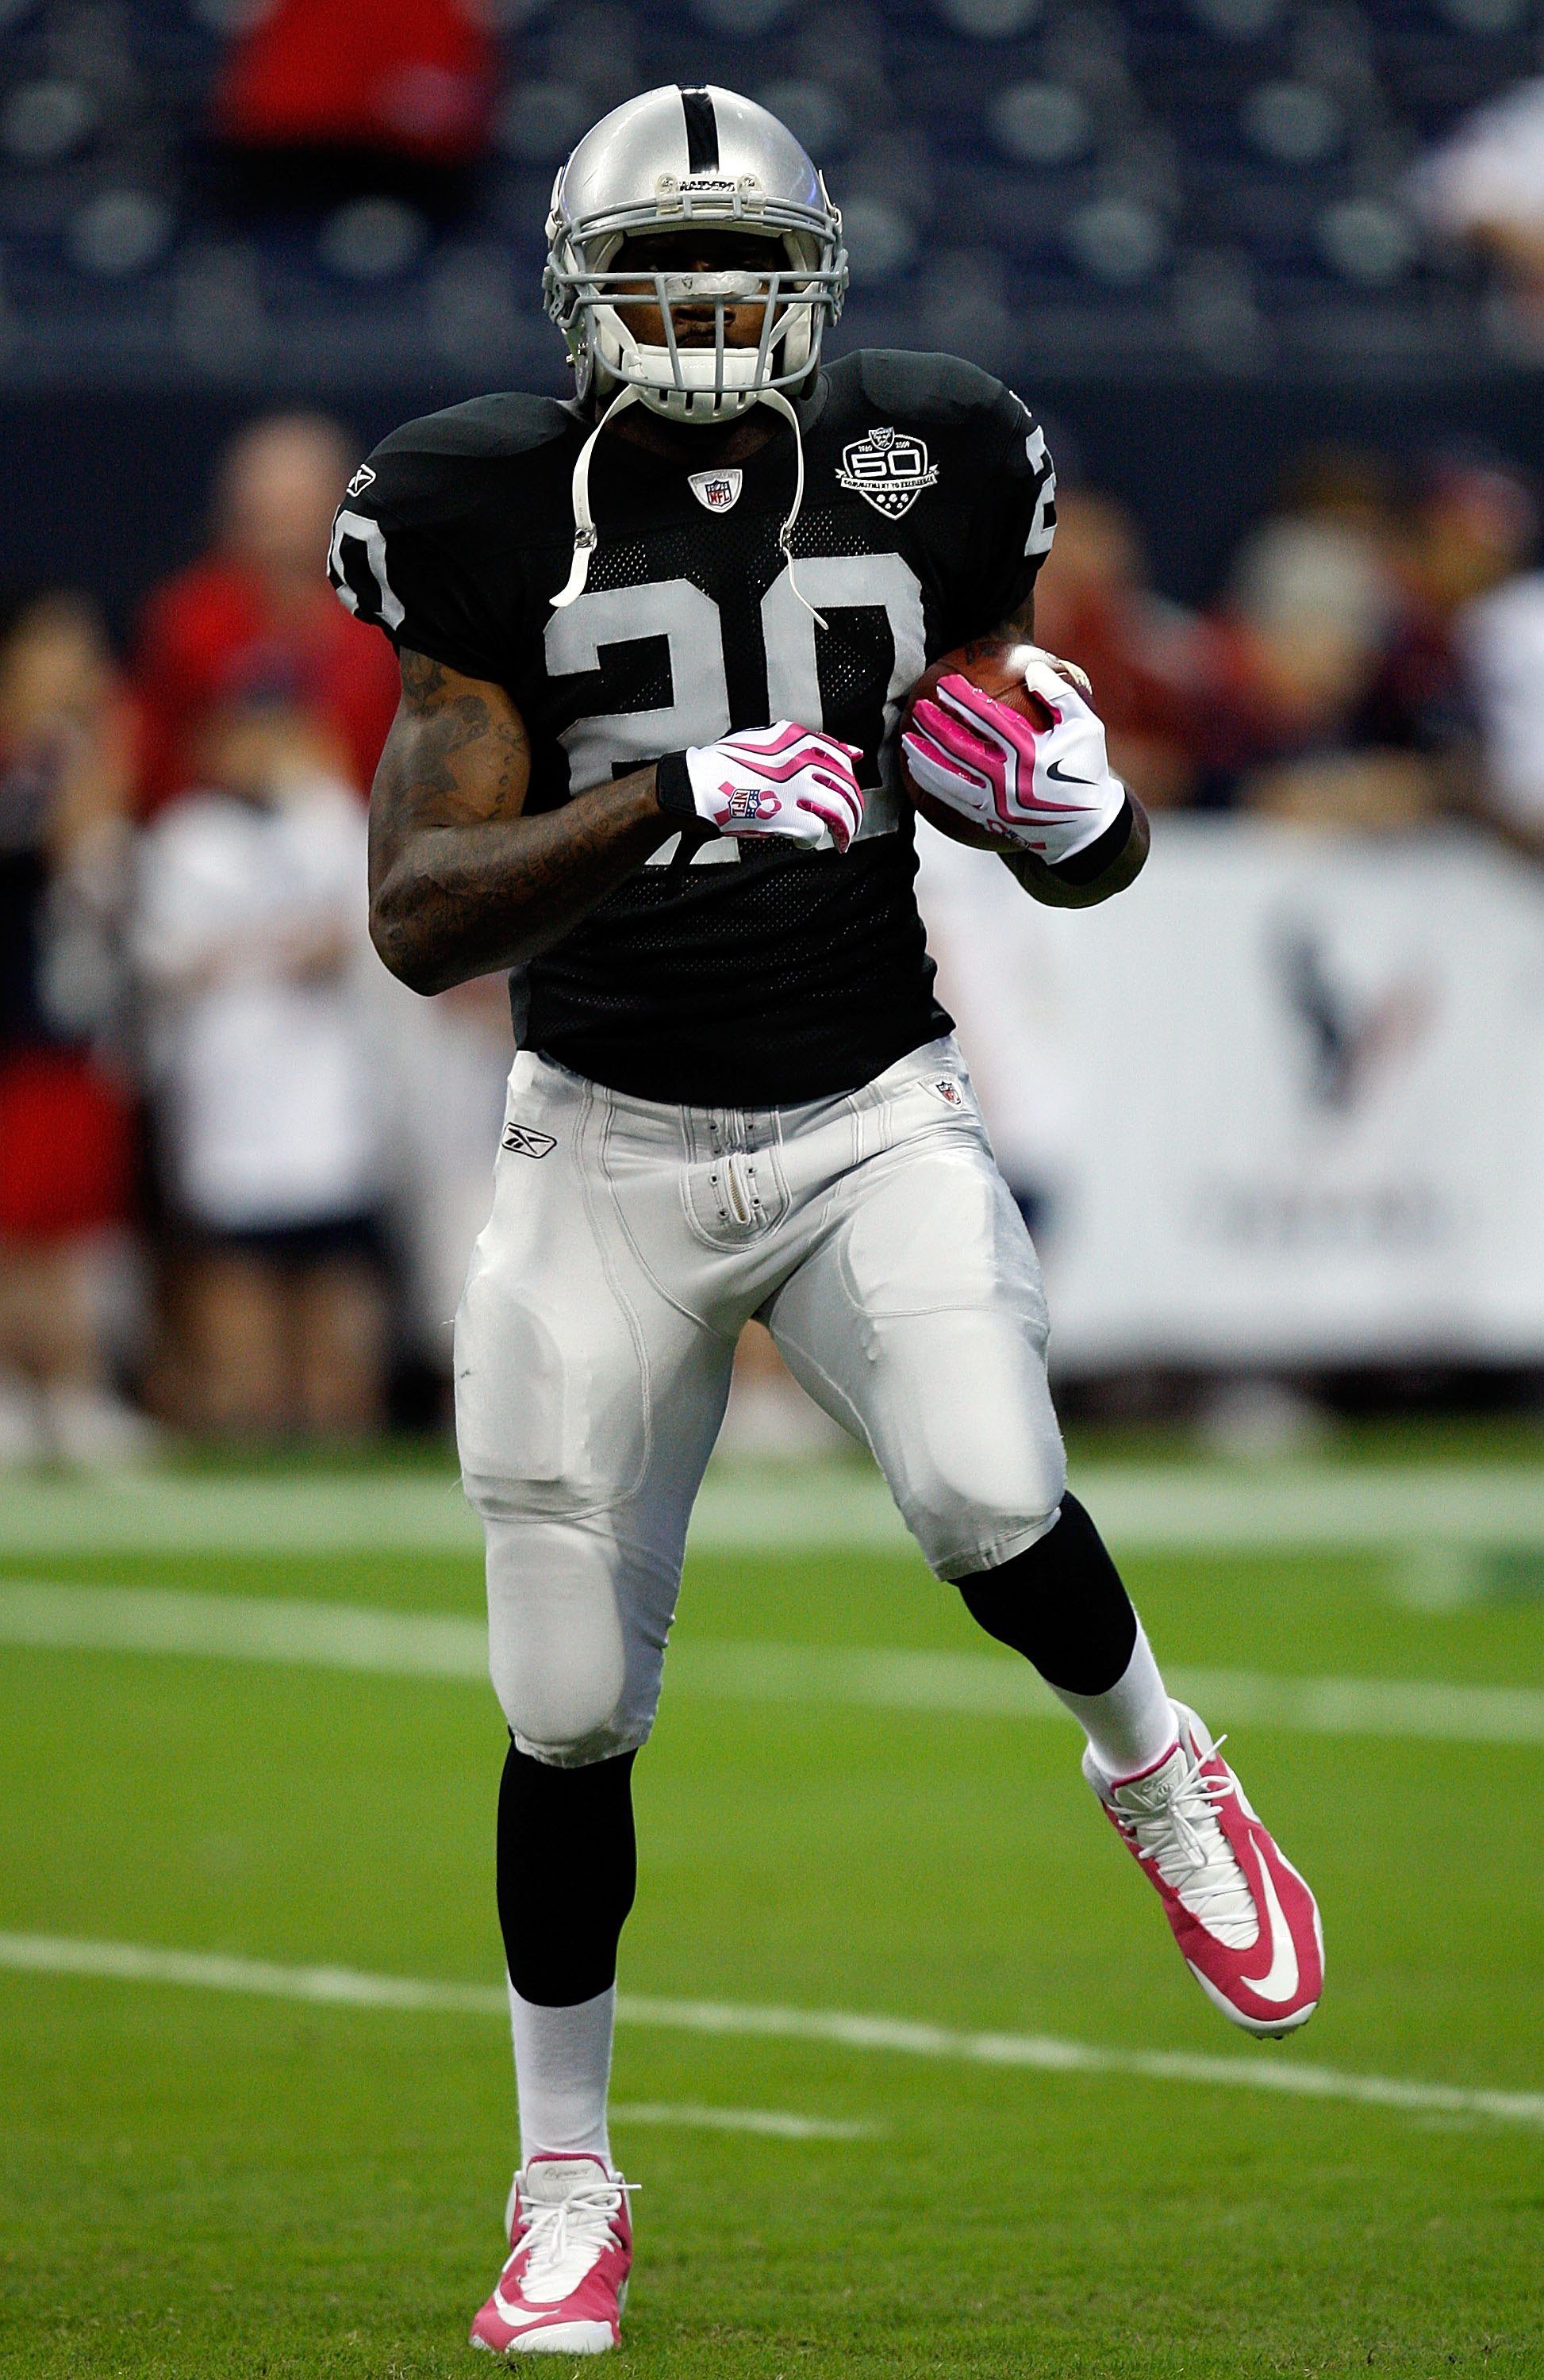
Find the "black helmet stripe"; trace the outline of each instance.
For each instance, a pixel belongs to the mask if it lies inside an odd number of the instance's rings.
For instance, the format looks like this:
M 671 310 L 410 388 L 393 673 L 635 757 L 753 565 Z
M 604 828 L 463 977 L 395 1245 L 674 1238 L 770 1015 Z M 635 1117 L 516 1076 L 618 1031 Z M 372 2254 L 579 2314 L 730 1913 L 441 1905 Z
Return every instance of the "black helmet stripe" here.
M 681 95 L 687 132 L 689 174 L 715 173 L 719 166 L 719 134 L 713 102 L 706 89 L 681 87 Z

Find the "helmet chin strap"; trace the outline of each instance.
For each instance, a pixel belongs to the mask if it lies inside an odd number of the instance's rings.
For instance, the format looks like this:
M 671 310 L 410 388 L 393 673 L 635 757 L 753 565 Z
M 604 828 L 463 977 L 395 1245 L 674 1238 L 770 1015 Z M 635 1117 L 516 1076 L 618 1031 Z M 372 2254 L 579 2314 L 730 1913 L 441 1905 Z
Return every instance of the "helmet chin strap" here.
M 602 431 L 615 415 L 638 400 L 642 390 L 634 382 L 626 383 L 609 403 L 581 447 L 572 476 L 572 509 L 576 528 L 570 573 L 564 588 L 550 600 L 554 609 L 568 607 L 585 589 L 590 558 L 599 541 L 589 498 L 589 475 L 592 453 Z
M 585 589 L 590 559 L 599 540 L 589 498 L 589 476 L 592 453 L 602 431 L 620 412 L 641 398 L 643 392 L 638 383 L 627 382 L 611 400 L 586 439 L 576 460 L 572 480 L 572 502 L 575 533 L 570 574 L 563 589 L 550 599 L 553 609 L 567 608 Z M 779 529 L 777 541 L 785 560 L 791 591 L 821 629 L 829 628 L 826 620 L 804 596 L 797 584 L 790 538 L 801 513 L 805 486 L 805 469 L 800 425 L 796 408 L 782 391 L 769 388 L 758 392 L 756 400 L 783 416 L 792 428 L 796 456 L 796 480 L 793 505 Z
M 782 390 L 769 389 L 760 392 L 760 401 L 783 416 L 792 428 L 796 455 L 796 480 L 793 504 L 778 533 L 778 545 L 784 555 L 790 588 L 796 599 L 822 630 L 828 630 L 828 623 L 798 589 L 791 543 L 792 534 L 801 513 L 805 486 L 805 468 L 800 425 L 796 408 Z

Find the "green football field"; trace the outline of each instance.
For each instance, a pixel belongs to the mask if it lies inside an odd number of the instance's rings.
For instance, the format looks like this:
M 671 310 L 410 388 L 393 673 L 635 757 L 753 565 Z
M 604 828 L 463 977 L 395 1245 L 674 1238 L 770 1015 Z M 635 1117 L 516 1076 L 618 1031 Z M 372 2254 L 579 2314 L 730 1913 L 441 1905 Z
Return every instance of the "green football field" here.
M 724 1480 L 688 1576 L 661 1725 L 638 1767 L 642 1883 L 623 1949 L 614 2146 L 633 2180 L 638 2251 L 622 2367 L 647 2375 L 1157 2374 L 1544 2373 L 1543 1472 L 1465 1454 L 1449 1487 L 1409 1443 L 1368 1488 L 1331 1463 L 1303 1473 L 1306 1544 L 1293 1538 L 1294 1475 L 1253 1503 L 1234 1475 L 1124 1476 L 1123 1563 L 1162 1658 L 1201 1684 L 1253 1798 L 1322 1899 L 1330 1973 L 1324 2008 L 1294 2041 L 1256 2045 L 1223 2024 L 1185 1973 L 1152 1896 L 1080 1782 L 1076 1738 L 875 1517 L 858 1474 L 800 1499 Z M 451 1488 L 433 1472 L 6 1493 L 0 1507 L 0 2374 L 431 2375 L 474 2371 L 465 2330 L 496 2271 L 514 2131 L 492 1883 L 501 1721 L 476 1673 L 479 1565 Z M 1465 1517 L 1434 1563 L 1427 1509 Z

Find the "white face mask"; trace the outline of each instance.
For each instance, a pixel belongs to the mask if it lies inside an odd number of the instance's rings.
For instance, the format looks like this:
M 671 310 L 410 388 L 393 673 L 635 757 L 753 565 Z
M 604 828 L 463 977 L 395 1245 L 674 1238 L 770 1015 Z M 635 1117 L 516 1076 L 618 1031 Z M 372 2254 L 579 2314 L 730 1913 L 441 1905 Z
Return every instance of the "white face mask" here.
M 745 265 L 716 271 L 661 272 L 641 265 L 631 270 L 620 261 L 621 238 L 602 243 L 585 308 L 600 389 L 611 383 L 635 387 L 646 407 L 665 418 L 697 423 L 726 419 L 745 411 L 767 384 L 786 386 L 797 379 L 815 351 L 813 311 L 820 300 L 810 281 L 808 265 L 793 258 L 789 239 L 768 237 L 765 270 Z M 705 309 L 722 310 L 711 344 L 699 344 L 675 319 L 676 308 Z M 724 318 L 731 308 L 751 306 L 757 336 L 749 345 L 729 345 Z M 665 315 L 665 339 L 644 341 L 637 327 L 643 307 L 656 307 Z

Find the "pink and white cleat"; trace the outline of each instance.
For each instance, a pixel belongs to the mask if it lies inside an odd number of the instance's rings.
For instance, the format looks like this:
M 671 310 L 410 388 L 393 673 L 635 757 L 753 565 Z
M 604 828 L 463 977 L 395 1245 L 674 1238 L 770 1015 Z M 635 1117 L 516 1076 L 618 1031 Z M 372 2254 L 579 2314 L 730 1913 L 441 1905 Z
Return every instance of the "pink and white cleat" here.
M 617 2347 L 633 2249 L 626 2182 L 610 2173 L 600 2158 L 585 2153 L 534 2155 L 516 2177 L 508 2212 L 511 2252 L 492 2293 L 473 2322 L 470 2345 L 504 2356 L 529 2353 L 595 2355 Z
M 1082 1769 L 1120 1836 L 1160 1893 L 1174 1938 L 1203 1991 L 1232 2022 L 1256 2035 L 1282 2035 L 1304 2024 L 1318 2007 L 1323 1983 L 1323 1933 L 1313 1895 L 1257 1816 L 1233 1771 L 1199 1718 L 1184 1705 L 1174 1704 L 1179 1738 L 1173 1750 L 1149 1769 L 1125 1779 L 1110 1779 L 1086 1751 Z

